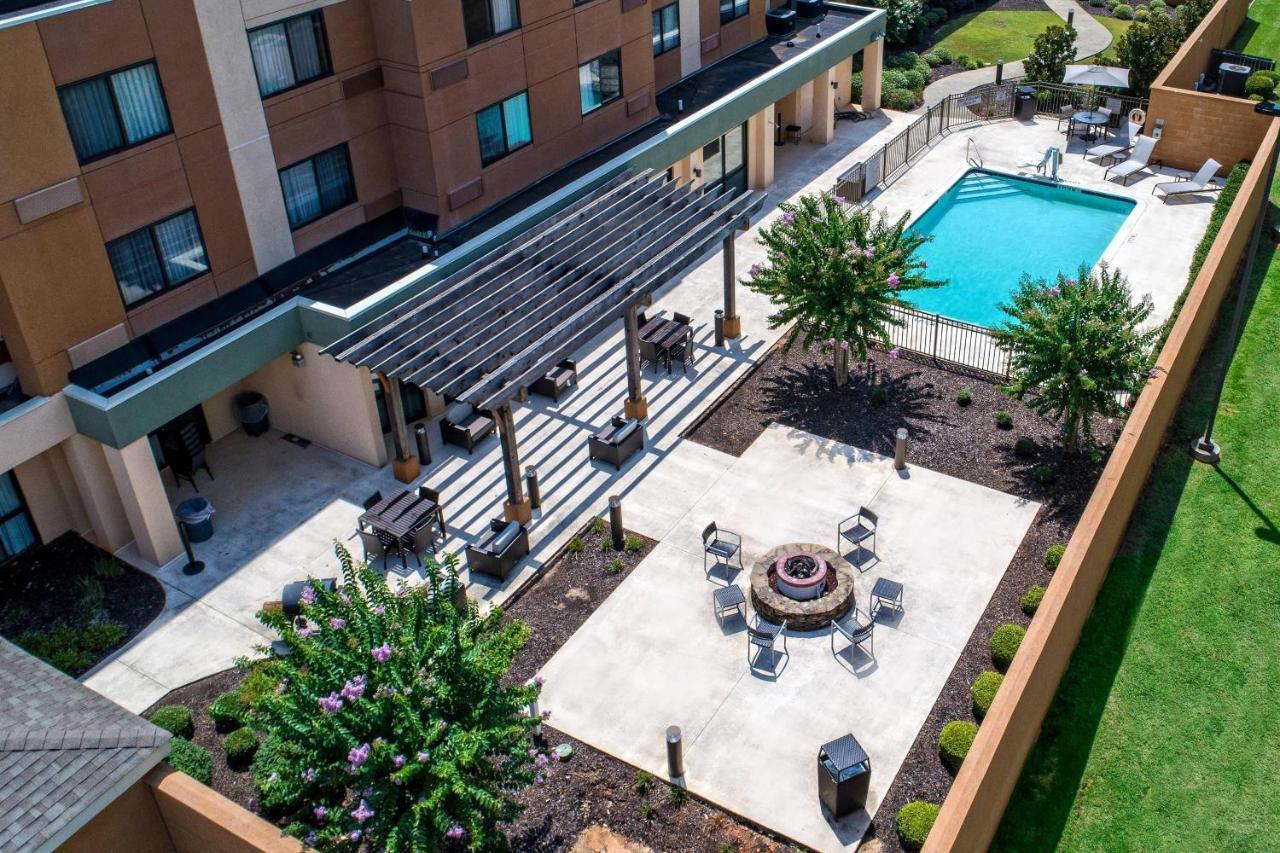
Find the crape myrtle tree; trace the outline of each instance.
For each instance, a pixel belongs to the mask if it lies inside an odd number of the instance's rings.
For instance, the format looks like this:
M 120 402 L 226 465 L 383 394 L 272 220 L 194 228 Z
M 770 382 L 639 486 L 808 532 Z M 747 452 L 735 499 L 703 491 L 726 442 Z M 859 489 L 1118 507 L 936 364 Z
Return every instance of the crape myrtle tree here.
M 313 579 L 303 593 L 301 618 L 296 622 L 279 612 L 260 612 L 259 620 L 277 632 L 292 653 L 272 661 L 273 670 L 283 676 L 277 691 L 255 704 L 250 725 L 267 735 L 253 765 L 258 808 L 308 844 L 324 850 L 432 850 L 457 847 L 489 849 L 503 845 L 497 824 L 515 818 L 521 809 L 511 796 L 524 786 L 545 780 L 552 758 L 535 747 L 529 733 L 540 722 L 526 714 L 541 685 L 505 686 L 505 676 L 528 634 L 527 624 L 505 621 L 498 607 L 482 617 L 473 603 L 459 609 L 456 557 L 427 562 L 428 584 L 390 588 L 381 574 L 353 560 L 346 548 L 335 547 L 344 584 L 333 593 Z
M 868 346 L 875 341 L 889 347 L 889 327 L 900 324 L 893 316 L 892 307 L 905 304 L 901 296 L 909 291 L 940 286 L 943 282 L 926 278 L 926 261 L 917 259 L 914 254 L 929 238 L 907 230 L 908 213 L 891 222 L 886 215 L 848 208 L 838 196 L 805 195 L 795 203 L 781 203 L 781 217 L 760 230 L 758 240 L 766 248 L 766 262 L 752 266 L 743 285 L 770 298 L 777 310 L 767 318 L 771 328 L 792 326 L 784 345 L 788 350 L 798 341 L 806 351 L 816 345 L 834 352 L 836 381 L 842 386 L 847 378 L 848 356 L 851 350 L 860 361 L 866 358 Z
M 1002 389 L 1015 398 L 1026 399 L 1032 409 L 1061 423 L 1066 453 L 1078 453 L 1082 439 L 1093 450 L 1092 419 L 1095 415 L 1116 417 L 1124 415 L 1121 394 L 1136 395 L 1151 374 L 1152 348 L 1160 333 L 1159 328 L 1142 329 L 1153 309 L 1148 296 L 1134 302 L 1127 282 L 1121 273 L 1101 265 L 1096 272 L 1082 266 L 1074 280 L 1059 274 L 1055 285 L 1024 275 L 1010 303 L 999 306 L 1009 319 L 992 331 L 997 343 L 1009 350 L 1011 383 Z

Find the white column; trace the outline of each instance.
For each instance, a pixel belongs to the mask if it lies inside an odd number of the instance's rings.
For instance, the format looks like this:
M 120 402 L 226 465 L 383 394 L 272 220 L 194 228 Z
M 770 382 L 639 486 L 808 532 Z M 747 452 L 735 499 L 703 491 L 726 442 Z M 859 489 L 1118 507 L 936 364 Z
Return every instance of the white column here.
M 764 110 L 749 118 L 747 125 L 748 165 L 748 185 L 750 189 L 766 189 L 772 184 L 774 172 L 774 105 L 770 105 Z
M 863 50 L 863 67 L 862 108 L 864 112 L 871 112 L 881 109 L 881 95 L 884 40 L 870 42 Z
M 834 138 L 835 92 L 835 80 L 836 66 L 817 76 L 812 82 L 812 127 L 810 133 L 810 141 L 820 144 L 827 144 Z
M 836 94 L 836 107 L 839 108 L 852 104 L 851 91 L 851 86 L 853 70 L 853 57 L 848 57 L 835 66 L 834 72 L 837 85 Z
M 106 550 L 114 552 L 125 545 L 134 538 L 110 470 L 107 466 L 102 446 L 97 442 L 80 434 L 75 434 L 62 443 L 71 473 L 98 545 Z
M 260 274 L 294 257 L 294 247 L 282 196 L 276 166 L 246 35 L 246 26 L 240 3 L 226 0 L 193 0 L 230 156 L 238 194 L 248 230 L 255 262 Z
M 681 77 L 685 77 L 696 72 L 701 66 L 700 5 L 699 0 L 679 0 L 680 55 L 681 67 Z
M 103 445 L 104 455 L 140 555 L 146 560 L 161 567 L 182 553 L 183 549 L 176 522 L 147 437 L 143 436 L 121 449 Z

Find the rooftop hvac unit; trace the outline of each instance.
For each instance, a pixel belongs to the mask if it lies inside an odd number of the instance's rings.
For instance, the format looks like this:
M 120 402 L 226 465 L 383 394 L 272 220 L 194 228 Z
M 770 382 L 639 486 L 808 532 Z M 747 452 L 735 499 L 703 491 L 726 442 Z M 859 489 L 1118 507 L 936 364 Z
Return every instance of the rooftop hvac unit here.
M 1234 97 L 1245 97 L 1246 91 L 1246 82 L 1251 72 L 1250 66 L 1232 63 L 1222 63 L 1219 67 L 1219 94 Z
M 823 0 L 795 0 L 794 7 L 797 16 L 801 18 L 810 19 L 822 17 L 825 13 Z

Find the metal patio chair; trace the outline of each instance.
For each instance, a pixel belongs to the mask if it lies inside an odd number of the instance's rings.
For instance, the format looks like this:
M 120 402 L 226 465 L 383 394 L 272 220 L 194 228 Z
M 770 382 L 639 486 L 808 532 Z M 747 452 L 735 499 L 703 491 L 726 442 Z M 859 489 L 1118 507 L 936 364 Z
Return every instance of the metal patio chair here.
M 860 507 L 858 513 L 840 522 L 837 531 L 837 552 L 842 552 L 842 543 L 847 542 L 859 549 L 863 548 L 862 543 L 869 539 L 871 543 L 870 553 L 874 553 L 876 532 L 878 524 L 878 515 L 865 507 Z
M 869 656 L 874 660 L 874 652 L 873 637 L 875 622 L 870 619 L 865 623 L 859 622 L 857 609 L 851 609 L 845 619 L 833 620 L 830 624 L 830 640 L 833 657 L 839 657 L 836 647 L 836 637 L 840 636 L 847 642 L 846 649 L 856 647 L 867 646 Z
M 727 567 L 730 561 L 736 554 L 740 571 L 744 570 L 741 553 L 741 537 L 736 533 L 718 528 L 715 522 L 711 522 L 702 532 L 702 541 L 704 548 L 704 572 L 709 578 L 708 556 L 715 556 L 717 564 L 723 561 Z
M 360 530 L 359 535 L 363 547 L 365 563 L 371 563 L 377 559 L 382 559 L 384 572 L 388 570 L 388 549 L 386 544 L 375 532 Z
M 380 491 L 376 491 L 363 501 L 362 508 L 366 511 L 370 509 L 377 504 L 383 499 L 382 495 Z
M 779 623 L 772 623 L 757 616 L 755 625 L 748 624 L 746 629 L 747 639 L 747 658 L 749 670 L 756 671 L 761 669 L 757 664 L 761 653 L 768 651 L 772 662 L 775 656 L 775 651 L 780 647 L 783 656 L 789 658 L 786 641 L 786 620 Z M 771 670 L 776 674 L 779 670 Z M 753 647 L 755 650 L 753 658 Z

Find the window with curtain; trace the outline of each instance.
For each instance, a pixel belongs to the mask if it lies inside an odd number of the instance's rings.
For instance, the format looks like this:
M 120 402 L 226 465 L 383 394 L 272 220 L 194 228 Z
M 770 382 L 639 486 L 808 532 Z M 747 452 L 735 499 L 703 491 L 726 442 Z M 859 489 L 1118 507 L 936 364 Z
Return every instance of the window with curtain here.
M 315 11 L 247 31 L 260 94 L 264 98 L 331 74 L 332 71 L 321 11 Z
M 749 12 L 749 0 L 720 0 L 720 19 L 722 24 L 730 22 L 738 18 L 746 16 Z
M 290 227 L 295 230 L 357 200 L 347 147 L 344 143 L 279 171 L 280 180 Z
M 144 63 L 59 87 L 58 96 L 79 162 L 85 163 L 169 133 L 172 129 L 155 62 Z
M 0 562 L 4 562 L 37 544 L 35 529 L 11 471 L 0 474 Z
M 514 29 L 520 26 L 520 20 L 518 0 L 461 0 L 462 4 L 464 24 L 468 45 L 473 45 Z
M 673 3 L 652 12 L 652 25 L 653 55 L 657 56 L 679 47 L 680 36 L 679 27 L 679 3 Z
M 131 307 L 157 294 L 182 284 L 209 271 L 209 265 L 198 222 L 193 208 L 106 243 L 107 252 L 126 307 Z
M 621 97 L 622 89 L 620 51 L 616 49 L 579 67 L 581 111 L 584 116 Z
M 531 128 L 527 92 L 522 92 L 476 112 L 476 120 L 482 164 L 486 166 L 531 143 Z

